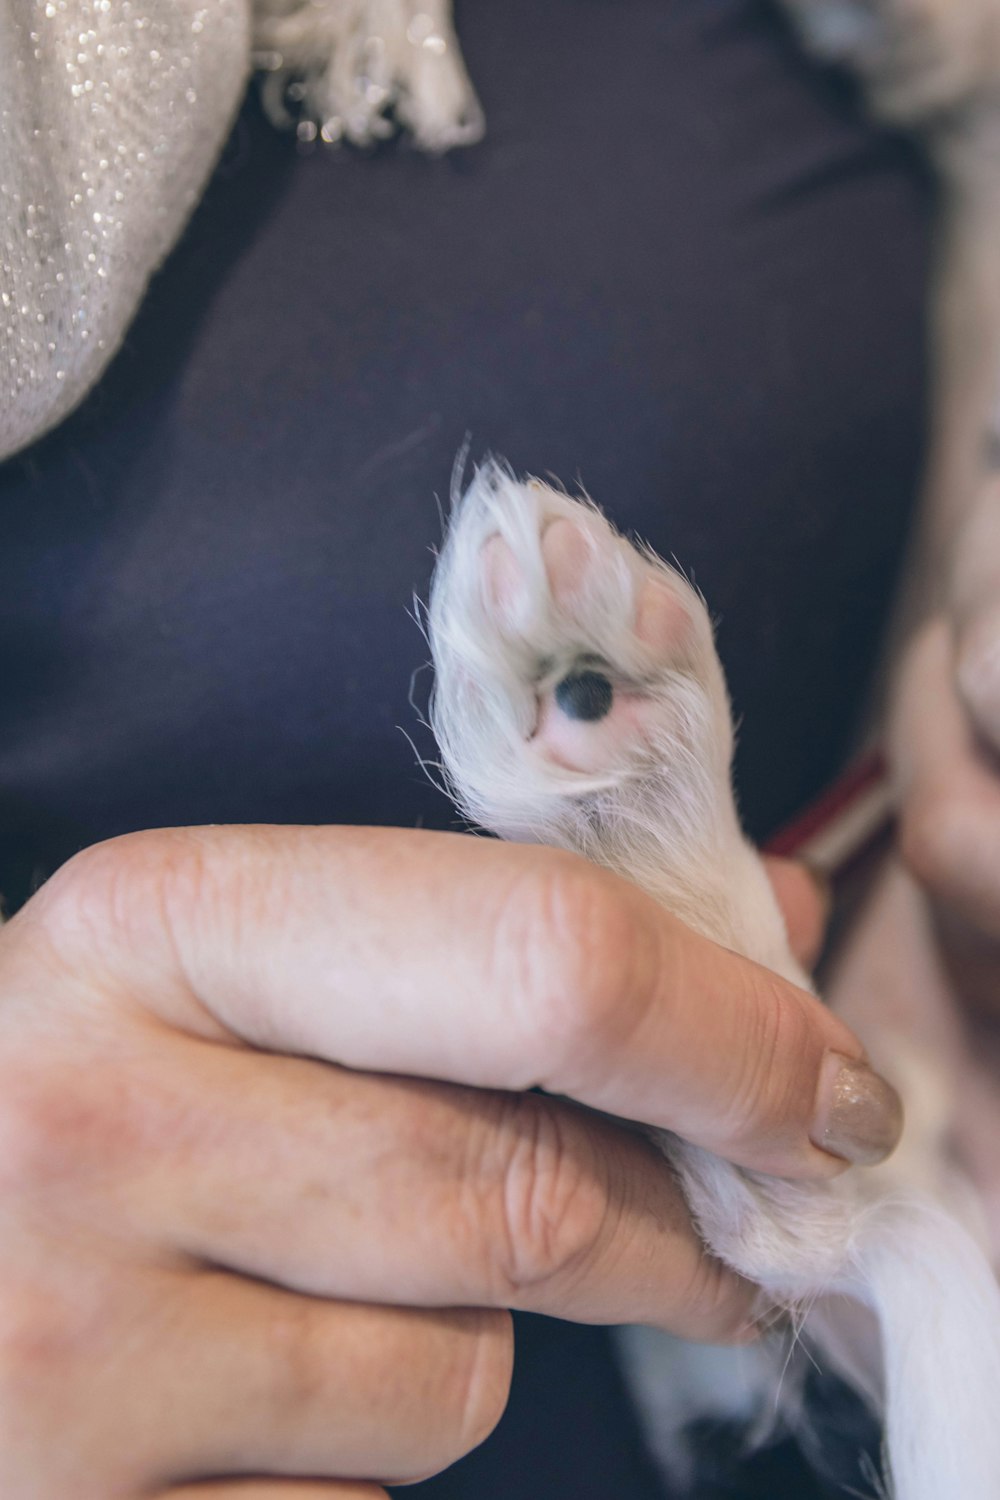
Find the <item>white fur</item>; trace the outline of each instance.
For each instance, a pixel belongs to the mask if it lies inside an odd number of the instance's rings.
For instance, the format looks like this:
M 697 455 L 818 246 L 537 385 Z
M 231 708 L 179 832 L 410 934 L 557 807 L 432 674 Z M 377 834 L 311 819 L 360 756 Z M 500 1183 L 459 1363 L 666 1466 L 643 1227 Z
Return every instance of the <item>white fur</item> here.
M 936 589 L 944 558 L 967 512 L 980 494 L 989 466 L 984 433 L 990 424 L 1000 434 L 1000 0 L 782 0 L 805 43 L 818 57 L 848 66 L 861 77 L 874 113 L 916 134 L 938 175 L 940 206 L 931 329 L 934 391 L 923 523 L 911 561 L 908 595 L 898 621 L 901 633 L 909 629 L 915 613 L 941 601 Z
M 901 123 L 925 126 L 929 120 L 963 109 L 971 97 L 994 87 L 1000 70 L 1000 11 L 995 0 L 783 0 L 807 43 L 818 56 L 852 67 L 865 81 L 872 104 L 881 115 Z
M 732 734 L 726 690 L 704 603 L 678 572 L 622 539 L 592 505 L 575 501 L 534 479 L 522 483 L 498 463 L 480 469 L 456 510 L 434 579 L 428 621 L 436 674 L 432 716 L 450 789 L 471 819 L 505 836 L 571 848 L 633 880 L 694 928 L 805 986 L 809 983 L 789 950 L 783 922 L 762 866 L 740 830 L 730 784 Z M 744 1171 L 664 1132 L 660 1138 L 707 1245 L 789 1311 L 826 1358 L 884 1412 L 890 1481 L 896 1500 L 995 1500 L 1000 1494 L 1000 1295 L 981 1249 L 954 1216 L 911 1185 L 927 1176 L 927 1162 L 901 1154 L 897 1166 L 852 1171 L 829 1184 L 787 1182 Z M 554 684 L 596 658 L 615 686 L 614 711 L 600 723 L 560 723 L 554 704 Z M 649 1387 L 647 1358 L 633 1366 L 644 1408 L 672 1447 L 674 1426 L 691 1415 L 690 1405 Z M 752 1398 L 740 1398 L 759 1412 L 773 1404 L 781 1376 L 781 1357 L 751 1373 Z M 838 1296 L 871 1311 L 875 1320 L 846 1311 Z M 649 614 L 655 623 L 645 639 L 639 622 Z
M 264 106 L 274 123 L 284 126 L 293 123 L 284 101 L 290 84 L 298 91 L 304 123 L 330 143 L 346 138 L 362 146 L 394 134 L 398 120 L 424 149 L 437 153 L 480 140 L 485 128 L 482 110 L 467 73 L 453 28 L 450 0 L 252 0 L 255 64 L 267 71 L 263 91 Z

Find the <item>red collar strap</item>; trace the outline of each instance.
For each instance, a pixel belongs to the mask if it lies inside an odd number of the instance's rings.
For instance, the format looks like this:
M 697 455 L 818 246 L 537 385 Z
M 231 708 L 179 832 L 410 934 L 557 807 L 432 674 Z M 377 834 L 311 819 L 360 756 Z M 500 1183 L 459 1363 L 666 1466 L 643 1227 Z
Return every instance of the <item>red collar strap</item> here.
M 764 847 L 766 853 L 799 859 L 831 878 L 845 873 L 891 825 L 894 813 L 893 792 L 886 763 L 880 751 L 872 750 L 860 756 L 816 799 L 766 841 Z

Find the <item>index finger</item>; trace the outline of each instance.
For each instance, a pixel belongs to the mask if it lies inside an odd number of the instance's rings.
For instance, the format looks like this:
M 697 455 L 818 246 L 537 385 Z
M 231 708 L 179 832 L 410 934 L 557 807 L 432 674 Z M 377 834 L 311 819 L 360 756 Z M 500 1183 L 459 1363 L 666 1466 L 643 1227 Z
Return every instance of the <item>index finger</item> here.
M 361 1070 L 401 1073 L 509 1091 L 541 1086 L 607 1112 L 668 1129 L 742 1164 L 786 1176 L 833 1176 L 847 1159 L 876 1159 L 894 1146 L 899 1124 L 895 1096 L 863 1066 L 863 1048 L 848 1028 L 806 992 L 697 935 L 628 882 L 567 853 L 457 835 L 383 829 L 244 827 L 177 830 L 129 836 L 86 851 L 52 879 L 14 921 L 41 937 L 62 965 L 65 981 L 89 1002 L 105 994 L 199 1035 L 323 1059 Z

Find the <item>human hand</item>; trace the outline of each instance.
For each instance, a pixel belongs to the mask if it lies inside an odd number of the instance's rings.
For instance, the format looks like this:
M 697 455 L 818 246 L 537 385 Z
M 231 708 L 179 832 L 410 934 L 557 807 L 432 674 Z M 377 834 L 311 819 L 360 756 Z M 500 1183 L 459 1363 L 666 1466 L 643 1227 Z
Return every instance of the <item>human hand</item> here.
M 511 1368 L 510 1306 L 586 1321 L 646 1321 L 698 1339 L 747 1338 L 753 1290 L 704 1254 L 670 1171 L 646 1138 L 594 1109 L 673 1129 L 745 1164 L 792 1176 L 832 1176 L 845 1164 L 810 1144 L 828 1125 L 828 1055 L 861 1056 L 853 1034 L 807 994 L 690 932 L 633 887 L 566 854 L 455 836 L 381 830 L 232 828 L 151 832 L 100 845 L 67 864 L 0 933 L 0 1215 L 0 1492 L 9 1500 L 241 1497 L 245 1500 L 355 1500 L 448 1464 L 483 1438 L 502 1412 Z M 801 934 L 816 924 L 800 879 L 784 871 L 786 903 Z M 536 1084 L 593 1108 L 523 1092 Z
M 947 1164 L 947 1180 L 929 1182 L 927 1187 L 945 1199 L 954 1186 L 956 1161 L 977 1188 L 995 1254 L 1000 1264 L 1000 1167 L 995 1146 L 1000 1120 L 1000 757 L 1000 483 L 991 482 L 959 531 L 937 590 L 938 607 L 912 637 L 893 685 L 886 741 L 898 799 L 899 842 L 839 955 L 825 994 L 840 1014 L 860 1031 L 910 1100 L 907 1140 L 912 1161 Z
M 961 999 L 983 1013 L 1000 1015 L 1000 480 L 990 482 L 959 533 L 949 569 L 943 607 L 920 631 L 905 656 L 891 721 L 890 753 L 899 793 L 901 850 L 906 864 L 932 901 L 942 953 Z

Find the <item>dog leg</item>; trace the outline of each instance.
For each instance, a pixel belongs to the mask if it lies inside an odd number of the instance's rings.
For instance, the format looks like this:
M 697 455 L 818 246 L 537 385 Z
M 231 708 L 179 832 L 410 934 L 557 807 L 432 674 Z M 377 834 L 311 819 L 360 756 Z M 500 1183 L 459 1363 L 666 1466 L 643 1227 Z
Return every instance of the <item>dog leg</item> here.
M 725 687 L 703 601 L 678 573 L 619 537 L 598 512 L 536 481 L 522 484 L 497 464 L 480 470 L 458 508 L 434 578 L 427 625 L 437 670 L 432 714 L 446 772 L 457 800 L 474 820 L 504 835 L 570 847 L 632 879 L 696 929 L 805 983 L 787 947 L 782 920 L 759 861 L 740 833 L 729 784 L 732 737 Z M 768 1302 L 803 1318 L 831 1362 L 872 1400 L 884 1399 L 888 1454 L 897 1500 L 990 1500 L 1000 1492 L 1000 1430 L 993 1408 L 1000 1377 L 1000 1294 L 979 1247 L 951 1216 L 885 1168 L 854 1172 L 826 1184 L 786 1182 L 747 1172 L 665 1133 L 659 1137 L 709 1249 L 764 1289 Z M 860 1317 L 860 1334 L 826 1294 L 846 1296 L 876 1317 Z M 656 1393 L 646 1388 L 644 1406 L 655 1412 Z

